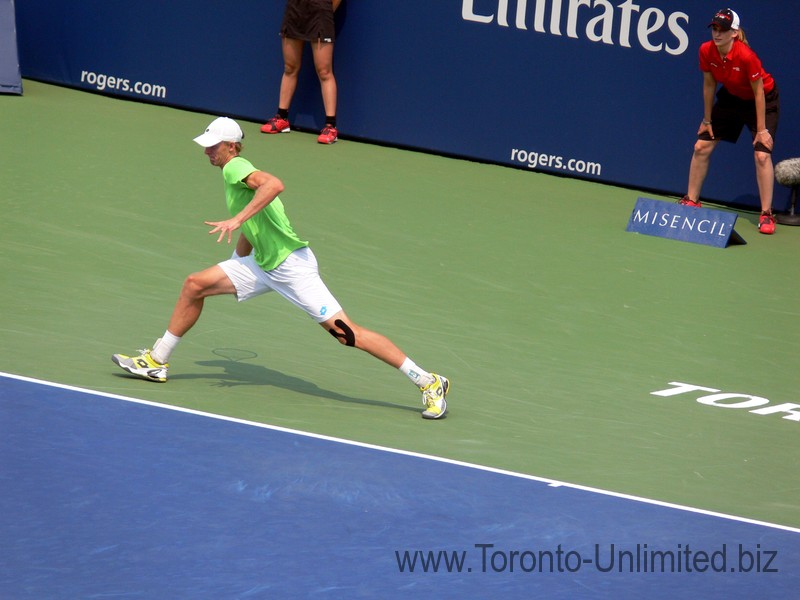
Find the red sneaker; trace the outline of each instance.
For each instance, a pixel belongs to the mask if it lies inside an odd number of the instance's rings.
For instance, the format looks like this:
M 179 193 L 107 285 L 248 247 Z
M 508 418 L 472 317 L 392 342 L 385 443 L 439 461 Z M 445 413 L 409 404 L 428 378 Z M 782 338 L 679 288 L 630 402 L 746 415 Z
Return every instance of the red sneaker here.
M 325 144 L 332 144 L 336 142 L 338 138 L 338 131 L 336 128 L 329 125 L 326 125 L 322 130 L 318 138 L 318 143 Z
M 273 134 L 291 131 L 290 124 L 288 120 L 276 115 L 265 123 L 261 128 L 261 132 L 269 134 Z
M 680 204 L 686 206 L 701 208 L 702 206 L 700 201 L 694 201 L 690 199 L 688 195 L 683 196 L 678 202 Z
M 761 233 L 770 235 L 775 233 L 775 218 L 771 212 L 761 213 L 758 228 Z

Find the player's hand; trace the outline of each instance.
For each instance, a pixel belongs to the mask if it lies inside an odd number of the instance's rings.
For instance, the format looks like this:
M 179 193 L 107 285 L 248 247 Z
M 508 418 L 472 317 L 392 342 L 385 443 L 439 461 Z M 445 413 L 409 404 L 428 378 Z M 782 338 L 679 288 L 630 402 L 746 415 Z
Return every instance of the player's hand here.
M 764 146 L 769 150 L 772 151 L 774 142 L 772 137 L 769 131 L 765 129 L 757 133 L 753 141 L 753 146 L 760 142 Z
M 705 132 L 707 132 L 711 139 L 715 139 L 714 137 L 713 128 L 710 123 L 706 124 L 701 122 L 701 124 L 697 132 L 698 136 Z
M 217 222 L 210 222 L 206 221 L 205 224 L 214 227 L 209 232 L 210 235 L 220 232 L 217 240 L 218 244 L 227 235 L 227 243 L 230 244 L 232 239 L 232 233 L 241 227 L 235 219 L 228 219 L 228 220 Z

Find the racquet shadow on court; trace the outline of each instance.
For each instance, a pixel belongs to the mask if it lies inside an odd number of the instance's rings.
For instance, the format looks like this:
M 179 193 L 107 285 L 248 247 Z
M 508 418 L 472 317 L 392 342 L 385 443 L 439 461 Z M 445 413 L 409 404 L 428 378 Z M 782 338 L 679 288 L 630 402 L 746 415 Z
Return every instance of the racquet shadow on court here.
M 322 388 L 311 382 L 264 366 L 245 361 L 259 356 L 254 352 L 236 349 L 223 348 L 211 351 L 222 358 L 194 362 L 201 367 L 219 370 L 222 372 L 204 373 L 183 373 L 170 376 L 170 381 L 203 379 L 219 380 L 212 385 L 222 387 L 255 386 L 268 386 L 285 389 L 299 393 L 337 401 L 418 412 L 419 407 L 350 396 Z

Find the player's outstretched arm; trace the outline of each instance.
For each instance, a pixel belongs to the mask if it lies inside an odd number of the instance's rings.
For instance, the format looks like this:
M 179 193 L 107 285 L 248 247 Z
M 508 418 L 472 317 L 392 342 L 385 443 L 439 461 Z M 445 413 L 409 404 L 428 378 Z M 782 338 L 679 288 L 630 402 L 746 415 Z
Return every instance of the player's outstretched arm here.
M 246 177 L 245 182 L 255 193 L 251 201 L 235 216 L 224 221 L 214 222 L 207 221 L 204 223 L 213 227 L 209 234 L 220 233 L 217 242 L 221 242 L 227 234 L 227 243 L 231 243 L 233 232 L 240 228 L 243 223 L 263 209 L 279 195 L 285 189 L 281 180 L 271 174 L 261 171 L 255 171 Z

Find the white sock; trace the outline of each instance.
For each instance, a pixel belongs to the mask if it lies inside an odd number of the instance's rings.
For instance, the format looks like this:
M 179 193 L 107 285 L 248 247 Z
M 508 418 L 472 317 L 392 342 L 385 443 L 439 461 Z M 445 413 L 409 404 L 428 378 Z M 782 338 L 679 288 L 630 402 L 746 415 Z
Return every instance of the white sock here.
M 162 337 L 155 342 L 153 349 L 150 354 L 154 361 L 163 364 L 167 364 L 172 353 L 180 341 L 182 339 L 172 334 L 167 330 Z
M 399 369 L 403 373 L 416 385 L 419 387 L 423 387 L 432 383 L 434 379 L 431 374 L 418 367 L 411 359 L 407 357 Z

